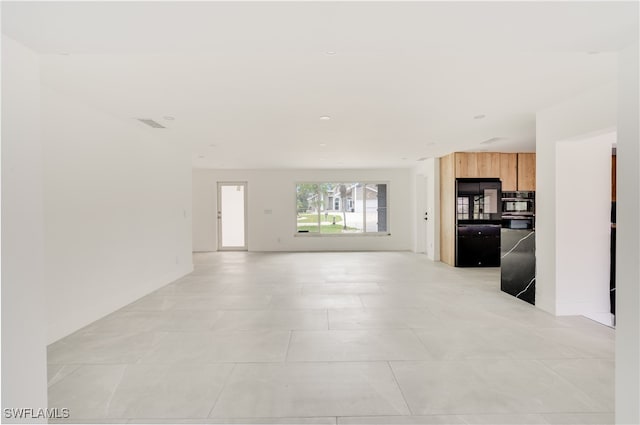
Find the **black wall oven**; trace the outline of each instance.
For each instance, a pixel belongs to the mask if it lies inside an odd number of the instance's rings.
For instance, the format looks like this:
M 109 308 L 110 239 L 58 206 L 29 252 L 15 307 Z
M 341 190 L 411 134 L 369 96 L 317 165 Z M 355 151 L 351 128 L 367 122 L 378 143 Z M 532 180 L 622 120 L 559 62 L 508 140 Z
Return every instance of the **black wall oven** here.
M 502 192 L 502 227 L 509 229 L 533 230 L 535 227 L 535 192 L 529 191 L 521 191 L 517 192 Z
M 518 192 L 502 192 L 502 211 L 503 215 L 535 215 L 535 192 L 523 191 Z

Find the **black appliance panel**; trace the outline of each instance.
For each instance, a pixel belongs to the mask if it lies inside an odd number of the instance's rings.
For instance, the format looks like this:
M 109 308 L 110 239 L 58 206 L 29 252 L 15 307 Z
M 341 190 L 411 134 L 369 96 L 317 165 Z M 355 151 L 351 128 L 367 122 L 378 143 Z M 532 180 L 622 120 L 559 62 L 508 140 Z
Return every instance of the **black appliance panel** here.
M 501 220 L 502 211 L 501 200 L 501 183 L 499 179 L 456 178 L 456 217 L 459 224 L 470 221 L 477 222 L 482 222 L 497 221 Z
M 510 215 L 503 215 L 502 220 L 502 227 L 506 229 L 518 229 L 523 230 L 527 229 L 531 230 L 535 228 L 535 218 L 532 216 Z
M 460 267 L 496 267 L 500 266 L 500 238 L 501 226 L 493 224 L 476 224 L 474 225 L 459 225 L 457 231 L 456 258 L 456 265 Z
M 456 266 L 463 267 L 496 267 L 500 265 L 500 235 L 502 212 L 501 197 L 501 181 L 497 178 L 457 178 L 456 186 Z

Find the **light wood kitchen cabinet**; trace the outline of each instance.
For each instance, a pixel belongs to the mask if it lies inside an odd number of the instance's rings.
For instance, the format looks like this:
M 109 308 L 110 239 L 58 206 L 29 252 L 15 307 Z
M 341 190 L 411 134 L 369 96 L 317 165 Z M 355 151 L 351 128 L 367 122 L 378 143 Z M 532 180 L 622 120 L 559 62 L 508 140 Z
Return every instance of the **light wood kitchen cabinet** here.
M 500 177 L 500 153 L 468 152 L 459 152 L 454 154 L 455 156 L 455 177 L 459 178 Z
M 611 195 L 612 201 L 616 201 L 616 181 L 617 160 L 617 156 L 613 154 L 612 158 L 611 175 L 612 188 L 611 186 Z
M 495 178 L 499 178 L 501 173 L 501 153 L 477 153 L 477 176 L 480 177 Z
M 502 182 L 502 191 L 517 191 L 517 160 L 518 158 L 516 153 L 500 153 L 500 178 Z
M 473 178 L 478 177 L 477 153 L 463 153 L 459 152 L 454 154 L 455 160 L 455 178 Z
M 517 186 L 519 191 L 536 191 L 536 158 L 535 153 L 518 153 L 518 164 L 517 168 L 518 180 Z

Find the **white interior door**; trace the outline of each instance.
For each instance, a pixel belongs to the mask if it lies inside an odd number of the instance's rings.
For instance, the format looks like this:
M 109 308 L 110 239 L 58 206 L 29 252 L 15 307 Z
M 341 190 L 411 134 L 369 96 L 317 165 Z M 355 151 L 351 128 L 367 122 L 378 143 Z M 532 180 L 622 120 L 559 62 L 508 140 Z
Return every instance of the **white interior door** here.
M 433 243 L 430 244 L 429 231 L 429 221 L 434 219 L 429 203 L 429 179 L 427 175 L 423 179 L 423 184 L 422 188 L 424 199 L 424 205 L 422 219 L 423 226 L 422 229 L 423 234 L 422 235 L 424 242 L 424 252 L 429 258 L 433 258 Z
M 218 226 L 218 250 L 247 250 L 247 221 L 246 217 L 247 197 L 247 182 L 218 182 L 218 210 L 217 214 Z
M 426 178 L 420 174 L 416 176 L 416 217 L 417 221 L 416 226 L 417 233 L 416 238 L 416 253 L 427 253 L 426 246 L 427 242 L 426 231 L 427 227 L 426 214 Z

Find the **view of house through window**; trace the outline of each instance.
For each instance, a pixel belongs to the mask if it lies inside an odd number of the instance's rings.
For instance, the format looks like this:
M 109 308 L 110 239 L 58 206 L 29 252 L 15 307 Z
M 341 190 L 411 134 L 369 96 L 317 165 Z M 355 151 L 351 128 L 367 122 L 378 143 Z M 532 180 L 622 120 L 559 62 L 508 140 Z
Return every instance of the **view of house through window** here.
M 297 233 L 335 234 L 364 233 L 388 233 L 388 187 L 386 183 L 347 182 L 342 183 L 326 182 L 324 183 L 297 183 L 296 189 L 297 213 L 296 217 Z

